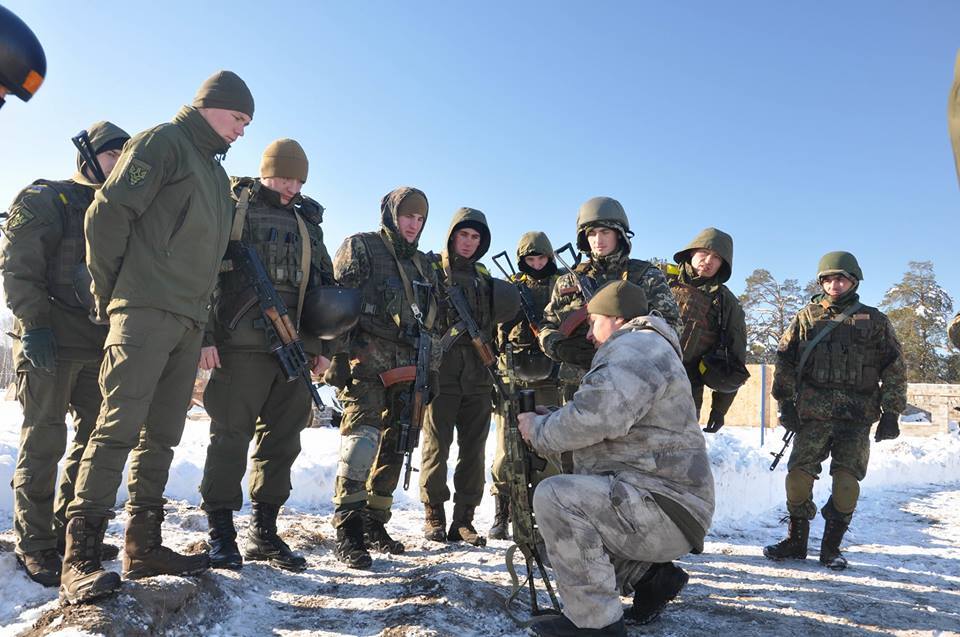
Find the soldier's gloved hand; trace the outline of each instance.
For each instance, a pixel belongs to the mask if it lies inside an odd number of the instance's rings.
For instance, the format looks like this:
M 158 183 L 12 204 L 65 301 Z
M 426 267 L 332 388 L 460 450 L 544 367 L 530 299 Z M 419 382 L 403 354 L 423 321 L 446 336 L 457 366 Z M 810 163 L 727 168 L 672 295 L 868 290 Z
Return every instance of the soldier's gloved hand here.
M 724 415 L 715 410 L 711 410 L 708 420 L 707 426 L 703 430 L 704 432 L 715 433 L 719 431 L 719 429 L 723 427 L 724 423 Z
M 781 401 L 779 404 L 779 419 L 780 425 L 784 427 L 787 431 L 796 432 L 800 429 L 801 423 L 795 402 L 791 400 L 789 401 Z
M 892 440 L 898 438 L 900 434 L 898 421 L 900 416 L 895 413 L 883 413 L 880 419 L 875 432 L 875 442 L 879 442 L 885 440 Z
M 347 354 L 335 354 L 332 359 L 329 366 L 323 374 L 323 383 L 339 389 L 345 388 L 351 380 L 351 373 L 349 357 Z
M 57 349 L 54 335 L 51 329 L 46 327 L 28 329 L 20 338 L 24 355 L 35 368 L 50 371 L 54 370 L 56 363 L 56 353 Z
M 557 356 L 556 347 L 559 342 L 563 339 L 563 335 L 558 332 L 554 331 L 545 335 L 541 341 L 541 348 L 548 357 L 556 361 L 560 360 Z

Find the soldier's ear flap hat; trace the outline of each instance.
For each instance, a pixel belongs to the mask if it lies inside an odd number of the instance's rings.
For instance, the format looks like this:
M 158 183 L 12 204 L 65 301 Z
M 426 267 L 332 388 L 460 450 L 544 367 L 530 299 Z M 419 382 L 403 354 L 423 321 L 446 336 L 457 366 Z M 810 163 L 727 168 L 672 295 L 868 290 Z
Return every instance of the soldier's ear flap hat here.
M 287 138 L 283 138 L 273 141 L 264 151 L 261 159 L 260 170 L 261 178 L 279 177 L 298 180 L 302 183 L 306 183 L 308 172 L 308 160 L 304 150 L 297 141 Z
M 230 71 L 223 70 L 215 73 L 205 80 L 198 90 L 191 105 L 196 108 L 216 108 L 236 111 L 246 114 L 252 119 L 254 114 L 254 100 L 252 94 L 244 81 L 237 75 Z
M 863 280 L 863 274 L 856 258 L 852 253 L 844 251 L 835 251 L 826 254 L 819 260 L 817 278 L 819 282 L 824 277 L 836 274 L 842 275 L 849 279 L 854 283 L 858 283 Z
M 625 280 L 614 280 L 605 284 L 596 292 L 587 305 L 587 313 L 622 318 L 626 321 L 648 314 L 649 309 L 645 292 L 638 286 Z

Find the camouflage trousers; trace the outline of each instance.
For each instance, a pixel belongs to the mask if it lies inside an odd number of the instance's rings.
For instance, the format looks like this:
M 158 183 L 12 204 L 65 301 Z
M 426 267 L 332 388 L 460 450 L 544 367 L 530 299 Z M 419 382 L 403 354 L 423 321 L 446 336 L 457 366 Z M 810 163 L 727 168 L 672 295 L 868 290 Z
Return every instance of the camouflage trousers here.
M 79 463 L 100 410 L 101 394 L 97 379 L 100 361 L 85 362 L 57 360 L 55 371 L 37 370 L 27 362 L 17 374 L 17 397 L 23 409 L 24 419 L 21 430 L 17 463 L 12 482 L 14 497 L 14 526 L 18 553 L 25 554 L 54 548 L 63 543 L 67 506 L 73 498 Z M 72 412 L 74 427 L 73 439 L 68 448 L 65 415 L 68 409 Z M 57 465 L 67 451 L 59 482 L 57 482 Z
M 650 493 L 612 476 L 590 475 L 561 475 L 548 478 L 540 483 L 534 494 L 533 506 L 555 575 L 564 606 L 563 613 L 580 628 L 601 628 L 617 621 L 623 614 L 620 596 L 632 593 L 634 585 L 653 563 L 667 562 L 689 552 L 692 547 L 679 528 L 658 506 Z
M 81 459 L 74 499 L 68 507 L 67 517 L 86 516 L 112 516 L 126 461 L 130 457 L 127 510 L 132 513 L 162 507 L 165 501 L 163 497 L 174 448 L 180 441 L 194 385 L 203 332 L 202 328 L 192 319 L 157 309 L 137 307 L 112 311 L 99 382 L 104 398 L 97 422 Z
M 841 421 L 818 421 L 810 420 L 805 422 L 794 438 L 788 465 L 787 489 L 788 493 L 787 507 L 791 516 L 813 519 L 818 509 L 812 499 L 814 479 L 819 478 L 824 460 L 831 458 L 830 473 L 837 488 L 837 473 L 845 473 L 859 482 L 866 476 L 870 453 L 870 425 L 866 424 Z M 853 505 L 856 501 L 856 495 L 852 495 Z
M 300 381 L 288 382 L 275 356 L 268 352 L 220 352 L 221 367 L 214 370 L 204 393 L 204 405 L 210 417 L 210 439 L 200 489 L 204 510 L 211 511 L 223 509 L 239 510 L 244 502 L 241 484 L 246 468 L 250 442 L 254 443 L 249 481 L 249 496 L 251 500 L 281 506 L 287 501 L 291 490 L 291 468 L 301 450 L 300 433 L 310 421 L 312 402 L 308 388 Z

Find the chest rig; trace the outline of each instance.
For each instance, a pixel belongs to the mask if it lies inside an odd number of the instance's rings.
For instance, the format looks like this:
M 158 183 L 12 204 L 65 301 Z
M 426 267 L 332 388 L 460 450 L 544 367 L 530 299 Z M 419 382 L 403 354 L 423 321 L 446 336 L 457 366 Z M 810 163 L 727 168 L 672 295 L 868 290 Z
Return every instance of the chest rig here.
M 78 301 L 74 286 L 75 271 L 85 260 L 85 239 L 83 226 L 86 209 L 93 200 L 93 189 L 82 185 L 44 180 L 36 180 L 34 185 L 50 188 L 57 195 L 62 226 L 62 234 L 55 258 L 48 261 L 46 275 L 47 288 L 50 296 L 67 306 L 75 308 L 83 308 L 82 304 Z
M 874 308 L 862 305 L 851 317 L 836 325 L 830 332 L 815 343 L 809 356 L 810 362 L 803 368 L 802 379 L 815 387 L 854 390 L 866 392 L 876 389 L 879 378 L 879 368 L 884 336 Z M 838 312 L 818 304 L 808 306 L 798 350 L 803 351 L 832 320 Z
M 720 311 L 716 306 L 722 295 L 708 293 L 695 286 L 682 282 L 674 271 L 667 270 L 667 281 L 679 308 L 683 327 L 680 340 L 684 363 L 697 362 L 706 354 L 713 350 L 720 339 Z

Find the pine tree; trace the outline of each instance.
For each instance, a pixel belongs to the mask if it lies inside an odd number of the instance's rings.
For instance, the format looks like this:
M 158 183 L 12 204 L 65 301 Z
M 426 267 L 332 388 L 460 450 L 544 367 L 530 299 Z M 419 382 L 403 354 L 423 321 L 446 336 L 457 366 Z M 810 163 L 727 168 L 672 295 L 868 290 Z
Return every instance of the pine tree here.
M 791 320 L 804 305 L 804 294 L 796 279 L 789 279 L 779 282 L 766 269 L 756 269 L 746 279 L 746 289 L 739 299 L 744 309 L 746 317 L 748 352 L 747 363 L 774 363 L 779 340 L 789 325 Z

